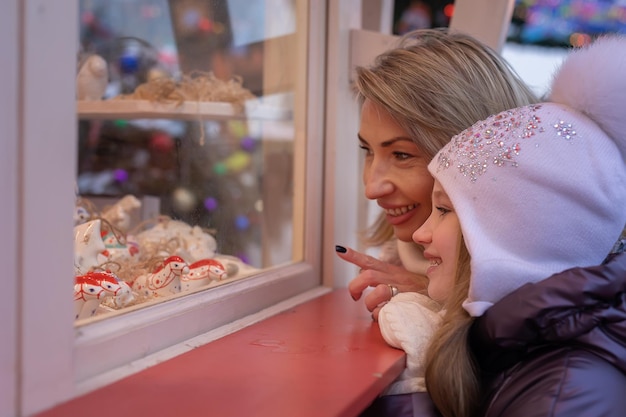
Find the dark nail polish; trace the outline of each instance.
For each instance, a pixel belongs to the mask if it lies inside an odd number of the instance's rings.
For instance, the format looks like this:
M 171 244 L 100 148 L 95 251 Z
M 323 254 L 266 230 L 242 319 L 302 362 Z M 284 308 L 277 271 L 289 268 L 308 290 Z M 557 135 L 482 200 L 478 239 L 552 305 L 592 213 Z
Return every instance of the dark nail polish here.
M 345 247 L 338 245 L 336 245 L 335 248 L 336 252 L 345 253 L 347 252 L 347 249 Z

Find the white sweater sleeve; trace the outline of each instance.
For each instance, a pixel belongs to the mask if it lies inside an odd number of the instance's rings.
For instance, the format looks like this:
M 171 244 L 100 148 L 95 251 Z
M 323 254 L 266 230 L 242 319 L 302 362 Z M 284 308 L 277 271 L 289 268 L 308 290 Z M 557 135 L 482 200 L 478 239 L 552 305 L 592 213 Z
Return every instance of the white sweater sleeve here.
M 398 294 L 382 307 L 378 319 L 379 326 L 384 339 L 391 346 L 405 351 L 407 355 L 406 367 L 402 374 L 387 388 L 383 395 L 398 394 L 426 391 L 424 378 L 425 366 L 425 353 L 429 343 L 441 320 L 440 311 L 440 305 L 425 295 L 409 292 Z

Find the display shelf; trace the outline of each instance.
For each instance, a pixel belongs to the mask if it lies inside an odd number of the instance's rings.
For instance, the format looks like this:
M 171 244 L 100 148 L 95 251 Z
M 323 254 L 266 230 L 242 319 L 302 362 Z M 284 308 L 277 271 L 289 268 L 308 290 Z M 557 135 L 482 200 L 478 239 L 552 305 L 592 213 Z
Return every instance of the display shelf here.
M 146 100 L 123 100 L 112 99 L 96 101 L 77 101 L 77 110 L 79 118 L 86 119 L 168 119 L 187 120 L 210 119 L 240 119 L 273 120 L 292 120 L 292 110 L 265 104 L 265 99 L 247 100 L 242 107 L 226 102 L 205 102 L 193 101 L 175 102 L 171 101 L 158 102 Z

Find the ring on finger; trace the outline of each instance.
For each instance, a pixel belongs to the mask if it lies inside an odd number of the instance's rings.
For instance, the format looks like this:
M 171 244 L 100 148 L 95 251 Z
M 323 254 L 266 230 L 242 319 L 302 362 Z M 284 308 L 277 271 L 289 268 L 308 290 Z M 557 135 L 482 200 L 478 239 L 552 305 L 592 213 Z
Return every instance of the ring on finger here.
M 387 284 L 390 290 L 390 298 L 392 298 L 397 295 L 399 291 L 397 287 L 390 284 Z

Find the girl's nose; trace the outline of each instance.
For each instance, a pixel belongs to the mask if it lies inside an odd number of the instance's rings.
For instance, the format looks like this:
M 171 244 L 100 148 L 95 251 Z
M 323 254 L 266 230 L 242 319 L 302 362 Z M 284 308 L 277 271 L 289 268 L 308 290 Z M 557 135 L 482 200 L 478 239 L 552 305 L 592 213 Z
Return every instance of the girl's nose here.
M 424 246 L 431 243 L 432 239 L 432 232 L 430 224 L 430 220 L 432 216 L 432 213 L 427 220 L 412 234 L 412 240 L 416 243 Z

